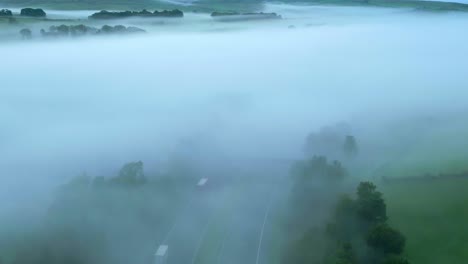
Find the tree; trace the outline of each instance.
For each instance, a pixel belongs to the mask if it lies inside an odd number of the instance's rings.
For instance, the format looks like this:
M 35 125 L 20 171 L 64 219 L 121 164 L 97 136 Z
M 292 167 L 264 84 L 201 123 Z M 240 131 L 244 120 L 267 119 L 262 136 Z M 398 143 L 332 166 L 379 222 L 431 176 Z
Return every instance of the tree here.
M 350 157 L 352 157 L 356 155 L 358 150 L 356 140 L 354 136 L 348 135 L 345 137 L 345 141 L 343 145 L 343 150 L 346 155 Z
M 119 18 L 140 17 L 183 17 L 183 12 L 177 9 L 174 10 L 170 11 L 166 10 L 162 11 L 157 11 L 157 10 L 152 13 L 146 10 L 140 11 L 141 12 L 135 11 L 130 11 L 112 12 L 104 10 L 101 11 L 93 14 L 88 18 L 95 19 L 115 19 Z
M 326 156 L 330 158 L 337 158 L 341 157 L 343 150 L 343 138 L 348 134 L 350 129 L 348 125 L 343 123 L 334 125 L 322 127 L 319 131 L 313 132 L 308 135 L 305 141 L 304 147 L 304 151 L 307 156 L 322 155 Z
M 292 171 L 293 176 L 298 178 L 301 181 L 310 179 L 323 180 L 341 180 L 346 176 L 347 172 L 345 168 L 341 164 L 339 161 L 332 161 L 330 164 L 325 156 L 315 156 L 310 159 L 306 161 L 301 161 L 297 163 L 293 166 Z
M 124 33 L 126 31 L 126 27 L 122 25 L 116 25 L 115 27 L 114 25 L 114 30 L 115 32 Z
M 46 17 L 46 14 L 44 10 L 39 8 L 38 9 L 30 8 L 23 8 L 22 10 L 21 8 L 20 15 L 22 16 L 39 17 Z
M 379 224 L 371 229 L 368 233 L 366 239 L 367 244 L 371 247 L 386 254 L 397 254 L 397 255 L 402 253 L 405 245 L 406 240 L 404 236 L 398 231 L 390 227 L 386 224 Z
M 70 30 L 68 26 L 64 25 L 59 25 L 61 26 L 56 27 L 56 31 L 61 35 L 68 35 Z
M 337 253 L 337 256 L 335 264 L 357 264 L 358 262 L 357 258 L 353 251 L 351 243 L 343 243 L 345 244 L 341 245 Z
M 9 17 L 13 16 L 13 14 L 11 10 L 5 9 L 1 9 L 0 12 L 0 16 L 5 16 Z
M 361 182 L 357 189 L 357 211 L 360 218 L 365 221 L 370 225 L 376 225 L 374 224 L 384 223 L 387 219 L 386 209 L 386 205 L 381 193 L 376 190 L 376 186 L 370 182 Z
M 72 36 L 76 36 L 85 35 L 88 31 L 88 27 L 82 24 L 74 26 L 70 26 L 70 32 Z
M 129 26 L 128 28 L 127 26 L 126 32 L 129 33 L 145 33 L 146 31 L 140 28 L 136 27 Z
M 305 154 L 309 156 L 318 155 L 325 155 L 329 156 L 334 155 L 339 148 L 341 141 L 341 137 L 339 133 L 333 129 L 326 127 L 327 128 L 322 128 L 319 132 L 311 133 L 307 136 L 304 148 Z
M 340 252 L 341 256 L 346 256 L 346 252 L 352 252 L 349 248 L 343 247 L 348 243 L 353 243 L 348 246 L 354 246 L 360 249 L 358 256 L 359 263 L 386 264 L 410 264 L 403 258 L 397 256 L 402 253 L 405 245 L 405 237 L 398 231 L 392 228 L 386 224 L 387 219 L 385 202 L 382 197 L 382 193 L 378 192 L 376 186 L 370 182 L 361 182 L 356 190 L 357 196 L 355 200 L 348 196 L 343 196 L 336 205 L 335 212 L 331 222 L 327 227 L 327 234 L 335 243 L 328 255 L 333 261 L 328 263 L 354 263 L 342 257 L 341 262 L 337 260 Z M 362 247 L 364 242 L 369 247 Z M 338 245 L 338 252 L 336 249 Z
M 395 256 L 393 255 L 385 259 L 382 263 L 383 264 L 410 264 L 410 262 L 406 259 L 402 257 L 398 256 Z
M 115 29 L 111 26 L 107 25 L 103 25 L 100 31 L 100 32 L 107 33 L 112 33 L 114 30 Z
M 25 28 L 20 30 L 20 34 L 23 39 L 31 39 L 32 35 L 32 33 L 30 29 Z
M 348 196 L 344 194 L 339 201 L 336 206 L 335 213 L 333 218 L 333 222 L 327 226 L 327 233 L 335 239 L 339 241 L 351 241 L 356 235 L 358 230 L 357 225 L 356 202 Z
M 127 186 L 131 186 L 140 185 L 146 183 L 146 177 L 144 176 L 143 169 L 143 163 L 140 161 L 136 162 L 133 162 L 125 164 L 120 171 L 118 176 L 112 179 L 111 178 L 111 182 L 118 184 Z
M 346 169 L 345 169 L 339 161 L 335 160 L 329 165 L 328 170 L 328 177 L 334 180 L 340 180 L 344 178 L 347 173 Z

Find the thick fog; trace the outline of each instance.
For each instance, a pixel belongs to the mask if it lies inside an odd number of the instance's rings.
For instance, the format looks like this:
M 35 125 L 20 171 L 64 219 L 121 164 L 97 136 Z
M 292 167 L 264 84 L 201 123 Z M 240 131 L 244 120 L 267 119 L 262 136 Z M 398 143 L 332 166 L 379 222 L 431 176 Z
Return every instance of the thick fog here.
M 454 13 L 424 13 L 407 10 L 285 6 L 271 5 L 265 10 L 279 12 L 285 19 L 280 22 L 214 24 L 200 15 L 188 16 L 195 24 L 174 25 L 160 30 L 153 28 L 143 35 L 9 43 L 1 44 L 0 89 L 0 209 L 2 213 L 14 211 L 21 214 L 34 213 L 55 187 L 84 172 L 94 176 L 115 174 L 124 162 L 142 160 L 146 171 L 156 173 L 164 170 L 169 159 L 181 151 L 202 164 L 216 164 L 221 161 L 232 164 L 249 164 L 253 161 L 302 159 L 304 141 L 309 133 L 340 123 L 346 123 L 368 153 L 380 153 L 382 158 L 369 154 L 370 167 L 377 167 L 397 158 L 405 162 L 436 163 L 452 158 L 435 153 L 450 153 L 456 158 L 466 155 L 467 143 L 461 134 L 467 131 L 467 86 L 468 50 L 466 32 L 468 16 Z

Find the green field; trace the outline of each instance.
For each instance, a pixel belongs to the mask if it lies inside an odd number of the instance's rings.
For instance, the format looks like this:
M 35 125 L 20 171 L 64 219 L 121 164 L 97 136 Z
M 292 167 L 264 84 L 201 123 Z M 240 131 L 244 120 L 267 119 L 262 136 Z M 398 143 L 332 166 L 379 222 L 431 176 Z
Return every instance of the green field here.
M 405 181 L 382 184 L 380 188 L 386 199 L 391 224 L 403 232 L 407 238 L 406 254 L 412 263 L 437 264 L 445 263 L 456 264 L 466 263 L 468 256 L 468 228 L 466 228 L 468 221 L 468 178 L 447 178 L 441 179 L 410 181 Z
M 327 5 L 350 6 L 363 6 L 378 7 L 401 8 L 409 8 L 418 10 L 431 11 L 435 12 L 440 11 L 460 11 L 464 12 L 468 11 L 468 5 L 466 4 L 449 2 L 435 1 L 404 0 L 309 0 L 308 3 L 320 5 Z

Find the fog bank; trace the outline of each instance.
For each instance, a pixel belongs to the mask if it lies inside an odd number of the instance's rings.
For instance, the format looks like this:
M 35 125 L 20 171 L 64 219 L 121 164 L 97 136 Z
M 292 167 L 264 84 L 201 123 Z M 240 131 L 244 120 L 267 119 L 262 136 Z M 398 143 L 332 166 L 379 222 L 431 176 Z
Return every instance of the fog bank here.
M 269 10 L 282 11 L 287 19 L 273 26 L 244 23 L 234 30 L 205 32 L 195 31 L 154 32 L 139 36 L 5 44 L 1 45 L 3 63 L 0 67 L 1 86 L 0 91 L 0 166 L 2 170 L 0 181 L 0 209 L 9 210 L 38 197 L 51 188 L 84 171 L 92 175 L 111 175 L 126 161 L 143 160 L 149 171 L 159 171 L 182 142 L 194 142 L 196 159 L 217 160 L 294 159 L 302 156 L 301 148 L 307 134 L 324 126 L 341 122 L 348 123 L 377 149 L 381 146 L 394 146 L 399 154 L 411 152 L 394 145 L 403 138 L 418 138 L 421 126 L 413 129 L 403 125 L 410 120 L 423 120 L 425 133 L 431 138 L 443 122 L 448 134 L 452 134 L 450 127 L 466 129 L 465 123 L 461 121 L 466 114 L 468 51 L 463 33 L 468 24 L 467 17 L 460 15 L 381 11 L 377 17 L 369 10 L 366 17 L 356 18 L 356 8 L 312 8 L 305 14 L 291 6 L 272 6 Z M 460 138 L 447 138 L 448 145 L 458 148 Z

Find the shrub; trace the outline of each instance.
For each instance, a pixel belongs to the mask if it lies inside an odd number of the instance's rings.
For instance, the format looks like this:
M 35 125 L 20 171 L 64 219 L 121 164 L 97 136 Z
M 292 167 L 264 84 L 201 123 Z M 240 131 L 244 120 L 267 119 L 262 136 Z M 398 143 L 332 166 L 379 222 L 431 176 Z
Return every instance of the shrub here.
M 368 233 L 366 239 L 367 244 L 371 247 L 379 251 L 381 251 L 385 254 L 401 254 L 404 248 L 406 240 L 404 236 L 398 231 L 390 227 L 386 224 L 380 224 L 371 229 Z

